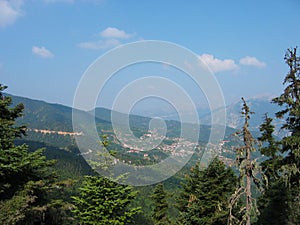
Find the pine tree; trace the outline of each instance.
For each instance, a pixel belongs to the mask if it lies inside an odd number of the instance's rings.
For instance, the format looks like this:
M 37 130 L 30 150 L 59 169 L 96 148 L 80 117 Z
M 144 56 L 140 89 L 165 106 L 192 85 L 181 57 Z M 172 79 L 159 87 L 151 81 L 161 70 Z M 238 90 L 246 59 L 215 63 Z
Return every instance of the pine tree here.
M 116 179 L 103 177 L 96 173 L 99 170 L 103 172 L 108 171 L 113 161 L 109 156 L 110 152 L 104 154 L 98 154 L 99 159 L 90 163 L 93 167 L 95 174 L 94 176 L 85 176 L 82 185 L 79 189 L 79 196 L 71 196 L 74 201 L 73 212 L 82 225 L 125 225 L 130 223 L 135 215 L 141 211 L 141 207 L 129 207 L 130 204 L 136 196 L 138 192 L 133 190 L 133 187 L 129 185 L 122 185 L 118 182 L 126 176 L 120 176 Z M 108 145 L 107 136 L 102 136 L 103 140 L 100 144 L 107 148 Z
M 73 196 L 74 202 L 74 207 L 73 211 L 76 217 L 80 222 L 80 224 L 87 225 L 124 225 L 129 223 L 134 215 L 140 211 L 140 207 L 132 208 L 128 208 L 129 204 L 136 197 L 137 192 L 133 191 L 133 187 L 119 184 L 107 178 L 99 176 L 85 176 L 82 186 L 79 190 L 79 196 Z
M 26 126 L 15 126 L 16 119 L 22 115 L 24 108 L 23 104 L 19 104 L 12 108 L 10 108 L 12 101 L 11 97 L 4 96 L 2 92 L 8 87 L 0 85 L 0 224 L 6 225 L 19 224 L 31 224 L 43 222 L 48 210 L 53 206 L 51 200 L 47 198 L 47 193 L 53 186 L 55 177 L 53 171 L 49 168 L 55 162 L 46 160 L 42 149 L 29 153 L 27 145 L 16 146 L 14 143 L 15 139 L 20 137 L 25 134 Z
M 200 170 L 199 166 L 196 173 L 199 175 L 196 183 L 195 181 L 195 188 L 196 189 L 192 190 L 193 194 L 190 193 L 190 199 L 186 203 L 185 211 L 181 211 L 179 219 L 180 224 L 189 225 L 214 225 L 218 225 L 227 224 L 228 213 L 229 211 L 228 206 L 228 202 L 229 198 L 232 194 L 236 185 L 237 180 L 232 169 L 226 167 L 224 163 L 215 157 L 209 165 L 205 170 Z
M 198 185 L 200 181 L 201 171 L 198 163 L 193 167 L 191 168 L 190 173 L 185 176 L 185 182 L 183 185 L 183 189 L 180 194 L 178 198 L 176 200 L 176 207 L 179 211 L 180 212 L 185 212 L 188 210 L 189 202 L 193 201 L 195 198 L 196 194 L 196 190 Z
M 260 170 L 258 164 L 257 166 L 256 160 L 251 158 L 251 152 L 255 151 L 255 147 L 256 141 L 249 130 L 249 125 L 250 115 L 254 113 L 251 112 L 249 107 L 243 97 L 242 99 L 243 105 L 241 114 L 243 115 L 245 120 L 242 131 L 237 133 L 237 135 L 241 135 L 244 145 L 236 149 L 236 163 L 239 170 L 239 184 L 235 192 L 232 196 L 229 204 L 230 210 L 229 219 L 228 221 L 230 225 L 237 224 L 242 224 L 251 225 L 251 218 L 252 214 L 257 212 L 256 207 L 255 200 L 252 196 L 251 184 L 254 183 L 258 186 L 260 186 L 260 181 L 256 176 Z M 245 203 L 237 213 L 242 217 L 238 218 L 233 212 L 238 203 L 241 202 L 242 198 L 245 198 Z
M 297 54 L 297 48 L 292 49 L 288 49 L 284 59 L 289 68 L 289 71 L 284 80 L 283 84 L 287 85 L 282 94 L 278 97 L 273 99 L 272 101 L 280 106 L 285 108 L 276 113 L 277 118 L 285 118 L 286 122 L 283 124 L 282 129 L 288 131 L 289 135 L 285 137 L 281 140 L 281 146 L 280 151 L 284 157 L 279 161 L 281 178 L 285 180 L 284 181 L 288 190 L 288 218 L 289 216 L 287 223 L 292 224 L 300 224 L 300 58 Z
M 267 188 L 265 188 L 263 195 L 259 197 L 258 204 L 258 209 L 260 213 L 258 216 L 258 221 L 254 224 L 261 225 L 270 225 L 268 224 L 276 225 L 289 224 L 289 206 L 288 204 L 291 199 L 290 193 L 287 189 L 285 183 L 280 179 L 278 179 L 269 183 Z
M 171 224 L 167 214 L 168 207 L 167 198 L 167 193 L 165 192 L 163 183 L 160 183 L 156 185 L 153 195 L 151 196 L 153 201 L 154 201 L 154 208 L 152 217 L 155 223 L 153 224 L 158 225 L 166 225 Z
M 275 127 L 272 123 L 272 118 L 269 118 L 266 113 L 264 122 L 261 124 L 260 128 L 261 136 L 257 139 L 262 142 L 262 146 L 260 149 L 261 154 L 268 158 L 261 163 L 263 179 L 263 185 L 264 193 L 259 197 L 258 204 L 258 209 L 260 213 L 256 224 L 263 225 L 273 224 L 276 225 L 287 224 L 288 218 L 288 204 L 289 194 L 282 179 L 280 179 L 280 162 L 283 158 L 280 152 L 280 142 L 275 140 L 274 135 L 273 135 Z
M 282 160 L 282 156 L 280 153 L 280 142 L 275 140 L 273 133 L 274 133 L 275 127 L 272 123 L 273 119 L 271 118 L 266 114 L 265 117 L 264 122 L 260 125 L 260 129 L 261 135 L 258 139 L 263 145 L 259 149 L 262 155 L 263 155 L 268 158 L 262 162 L 261 165 L 262 171 L 265 177 L 265 182 L 266 187 L 268 184 L 266 183 L 273 181 L 277 179 L 279 175 L 278 173 L 279 165 L 278 165 L 280 160 Z
M 280 106 L 286 107 L 284 109 L 276 113 L 277 118 L 282 118 L 286 117 L 286 123 L 281 127 L 291 133 L 290 135 L 282 139 L 282 153 L 287 154 L 283 162 L 287 170 L 288 180 L 290 187 L 299 186 L 300 172 L 299 170 L 300 166 L 300 58 L 297 54 L 297 48 L 292 49 L 288 49 L 285 57 L 285 61 L 289 67 L 289 72 L 285 78 L 284 83 L 288 85 L 284 90 L 283 94 L 278 97 L 272 100 Z

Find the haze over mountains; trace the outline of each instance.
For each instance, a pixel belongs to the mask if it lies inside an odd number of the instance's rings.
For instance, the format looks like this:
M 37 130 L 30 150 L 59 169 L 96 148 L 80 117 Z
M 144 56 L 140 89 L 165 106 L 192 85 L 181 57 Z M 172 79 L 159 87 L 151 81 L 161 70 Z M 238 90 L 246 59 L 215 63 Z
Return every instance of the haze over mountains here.
M 223 121 L 219 121 L 217 117 L 221 118 L 220 114 L 226 113 L 226 125 L 232 128 L 237 129 L 241 128 L 244 122 L 242 117 L 240 113 L 242 105 L 241 99 L 240 101 L 233 103 L 229 105 L 224 108 L 219 108 L 212 111 L 208 108 L 198 108 L 197 110 L 199 117 L 200 123 L 206 125 L 211 125 L 211 114 L 214 114 L 217 119 L 216 123 L 221 125 Z M 255 113 L 251 115 L 250 126 L 251 131 L 258 130 L 259 126 L 263 121 L 266 114 L 267 113 L 269 117 L 274 118 L 274 124 L 276 127 L 276 131 L 279 136 L 281 132 L 279 132 L 282 121 L 275 118 L 275 113 L 280 109 L 278 105 L 271 103 L 271 99 L 264 97 L 260 98 L 256 98 L 246 99 L 251 111 Z M 134 108 L 133 113 L 137 115 L 140 115 L 148 117 L 160 117 L 166 120 L 173 120 L 180 121 L 179 115 L 177 113 L 174 108 L 162 104 L 160 105 L 151 107 L 153 110 L 148 110 L 142 107 L 143 105 L 139 107 Z
M 21 102 L 25 105 L 25 116 L 22 122 L 28 123 L 31 127 L 38 128 L 55 127 L 61 130 L 72 132 L 72 108 L 70 107 L 59 104 L 48 103 L 44 101 L 17 96 L 9 95 L 13 97 L 13 104 L 17 104 Z M 243 119 L 240 114 L 241 110 L 242 102 L 240 101 L 227 106 L 224 108 L 220 108 L 211 112 L 208 108 L 197 109 L 201 125 L 211 125 L 211 114 L 214 114 L 218 119 L 218 115 L 225 112 L 226 114 L 226 125 L 231 128 L 238 129 L 242 127 Z M 254 114 L 251 116 L 250 125 L 251 130 L 257 130 L 259 126 L 262 122 L 266 113 L 267 113 L 269 117 L 275 118 L 275 114 L 279 109 L 278 105 L 271 103 L 269 99 L 263 98 L 252 99 L 246 100 L 251 110 Z M 140 108 L 135 108 L 130 116 L 136 124 L 140 123 L 144 125 L 149 122 L 149 118 L 159 117 L 165 120 L 174 120 L 175 123 L 180 120 L 179 115 L 170 107 L 153 107 L 149 110 L 138 107 Z M 95 115 L 96 123 L 111 123 L 111 110 L 106 108 L 98 107 L 95 111 Z M 282 122 L 282 121 L 274 118 L 274 123 L 276 127 L 278 131 Z M 215 123 L 222 124 L 222 122 L 217 119 Z M 120 115 L 125 116 L 121 112 Z

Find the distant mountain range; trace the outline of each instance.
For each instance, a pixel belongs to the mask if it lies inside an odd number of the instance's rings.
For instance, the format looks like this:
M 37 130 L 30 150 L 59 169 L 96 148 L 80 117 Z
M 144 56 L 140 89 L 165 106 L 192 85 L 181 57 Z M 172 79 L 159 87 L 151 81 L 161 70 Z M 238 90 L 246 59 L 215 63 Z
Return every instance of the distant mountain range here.
M 80 166 L 85 173 L 90 170 L 82 156 L 89 153 L 92 149 L 96 149 L 95 145 L 91 145 L 87 142 L 85 152 L 79 151 L 75 141 L 76 135 L 86 135 L 79 132 L 74 132 L 72 124 L 72 108 L 59 104 L 53 104 L 42 101 L 6 94 L 12 97 L 14 105 L 22 102 L 25 106 L 24 116 L 17 120 L 17 124 L 24 124 L 28 126 L 27 136 L 17 142 L 22 144 L 22 140 L 31 146 L 42 147 L 46 147 L 49 158 L 59 159 L 63 171 L 65 162 L 71 162 L 67 158 L 74 159 Z M 172 154 L 172 146 L 175 146 L 179 139 L 182 125 L 179 121 L 173 120 L 165 120 L 167 127 L 167 134 L 160 146 L 146 153 L 134 147 L 123 144 L 118 140 L 112 126 L 111 110 L 103 108 L 95 108 L 95 117 L 93 117 L 92 112 L 87 112 L 76 110 L 77 113 L 83 114 L 85 118 L 93 118 L 97 127 L 98 135 L 107 135 L 110 143 L 109 149 L 118 151 L 116 157 L 121 160 L 139 165 L 155 164 Z M 210 149 L 221 157 L 229 164 L 233 163 L 234 155 L 233 146 L 237 146 L 238 140 L 234 139 L 232 134 L 236 132 L 236 128 L 240 128 L 244 122 L 240 115 L 241 107 L 241 102 L 226 107 L 227 117 L 227 125 L 224 138 L 213 144 L 210 143 Z M 146 138 L 154 134 L 149 133 L 149 124 L 151 118 L 138 115 L 128 115 L 117 112 L 113 112 L 120 121 L 129 116 L 129 123 L 133 134 L 140 139 Z M 252 116 L 251 123 L 251 128 L 256 129 L 262 121 L 265 113 L 268 112 L 271 117 L 279 109 L 274 105 L 265 100 L 249 100 L 248 103 L 252 111 L 257 112 Z M 200 133 L 198 142 L 199 146 L 194 159 L 197 159 L 201 154 L 209 139 L 212 128 L 210 121 L 211 114 L 201 112 L 201 118 Z M 217 117 L 218 113 L 223 113 L 225 109 L 218 109 L 213 112 Z M 77 167 L 71 163 L 69 167 L 73 170 Z M 219 132 L 219 126 L 214 126 L 214 131 Z M 258 135 L 257 131 L 252 134 Z M 76 173 L 80 174 L 80 171 Z
M 274 119 L 273 122 L 276 127 L 277 133 L 279 133 L 280 128 L 283 122 L 283 120 L 276 119 L 275 113 L 281 110 L 279 106 L 270 102 L 270 100 L 264 99 L 250 99 L 246 101 L 251 110 L 254 114 L 251 115 L 250 124 L 250 129 L 253 131 L 258 131 L 259 127 L 264 120 L 266 113 L 270 117 Z M 226 122 L 227 126 L 237 129 L 239 129 L 243 126 L 244 120 L 241 114 L 242 105 L 242 101 L 238 102 L 230 105 L 225 108 L 221 108 L 212 112 L 218 119 L 218 114 L 226 112 Z M 210 124 L 211 116 L 210 113 L 200 118 L 200 119 L 203 124 Z
M 72 108 L 70 107 L 59 104 L 54 104 L 39 100 L 35 100 L 24 97 L 9 95 L 13 97 L 13 104 L 17 104 L 21 102 L 25 105 L 24 117 L 17 120 L 21 123 L 28 124 L 29 128 L 44 129 L 50 129 L 71 132 L 73 131 L 72 124 Z M 266 112 L 270 118 L 274 118 L 274 124 L 276 128 L 277 135 L 282 135 L 280 128 L 283 121 L 275 118 L 275 115 L 280 109 L 278 105 L 272 103 L 267 99 L 251 99 L 246 100 L 251 110 L 255 114 L 251 114 L 250 127 L 252 131 L 258 131 L 259 126 L 263 122 Z M 230 105 L 225 108 L 220 108 L 210 112 L 209 109 L 198 109 L 199 120 L 202 125 L 211 125 L 211 115 L 214 114 L 216 119 L 216 124 L 222 124 L 223 121 L 218 121 L 219 115 L 220 114 L 226 113 L 226 126 L 236 129 L 240 129 L 243 125 L 243 120 L 241 113 L 242 102 L 240 101 Z M 179 118 L 177 114 L 172 113 L 168 114 L 167 110 L 152 112 L 146 112 L 146 110 L 142 116 L 142 109 L 135 111 L 139 115 L 130 115 L 130 122 L 132 126 L 147 129 L 150 121 L 150 117 L 160 117 L 167 121 L 172 126 L 180 126 Z M 96 123 L 105 124 L 111 124 L 111 110 L 104 108 L 95 108 L 95 117 Z M 118 116 L 123 117 L 128 116 L 122 113 L 115 112 Z
M 13 104 L 23 103 L 25 106 L 24 116 L 18 120 L 18 123 L 27 124 L 29 128 L 59 131 L 71 132 L 73 131 L 72 122 L 72 108 L 65 105 L 48 103 L 47 102 L 23 97 L 10 95 L 13 99 Z M 206 137 L 201 139 L 204 141 L 208 139 L 209 133 L 208 131 L 211 124 L 211 116 L 213 113 L 216 119 L 216 124 L 222 124 L 223 121 L 218 121 L 219 114 L 226 113 L 226 124 L 228 128 L 239 129 L 242 127 L 244 121 L 240 113 L 241 112 L 242 102 L 240 101 L 230 105 L 225 108 L 220 108 L 209 113 L 208 110 L 203 109 L 199 110 L 199 118 L 203 128 L 202 130 Z M 251 131 L 258 131 L 259 125 L 263 122 L 265 114 L 268 113 L 268 116 L 275 118 L 275 113 L 280 109 L 276 104 L 272 104 L 268 99 L 249 99 L 247 102 L 250 108 L 255 113 L 251 116 L 250 125 Z M 100 124 L 104 127 L 111 127 L 111 110 L 103 108 L 95 108 L 95 120 L 96 124 Z M 149 122 L 151 118 L 139 115 L 130 115 L 130 125 L 135 128 L 145 132 L 148 130 Z M 177 118 L 172 115 L 168 115 L 164 111 L 161 116 L 159 111 L 154 114 L 155 116 L 164 118 L 168 126 L 176 129 L 180 128 L 180 122 L 172 119 Z M 276 125 L 277 135 L 280 135 L 280 128 L 283 121 L 282 120 L 274 119 L 274 124 Z M 114 112 L 119 117 L 126 117 L 129 116 L 122 113 Z
M 278 105 L 271 103 L 270 99 L 262 98 L 253 98 L 246 100 L 246 101 L 252 112 L 255 113 L 251 115 L 250 126 L 251 131 L 258 131 L 260 125 L 263 121 L 267 112 L 268 116 L 274 119 L 273 122 L 276 127 L 276 135 L 282 135 L 282 132 L 280 132 L 280 128 L 284 120 L 280 120 L 275 117 L 275 113 L 281 109 Z M 216 124 L 223 124 L 224 121 L 219 121 L 218 118 L 224 118 L 220 114 L 226 113 L 226 126 L 236 129 L 240 129 L 243 125 L 244 121 L 241 115 L 242 105 L 241 99 L 239 102 L 233 103 L 229 105 L 224 108 L 219 108 L 211 112 L 210 110 L 205 108 L 197 109 L 198 116 L 201 124 L 207 125 L 211 125 L 211 116 L 213 113 L 216 118 Z M 161 109 L 157 106 L 155 112 L 143 110 L 142 108 L 137 108 L 134 112 L 139 115 L 146 115 L 152 117 L 160 117 L 166 120 L 179 120 L 178 114 L 171 109 L 166 107 Z

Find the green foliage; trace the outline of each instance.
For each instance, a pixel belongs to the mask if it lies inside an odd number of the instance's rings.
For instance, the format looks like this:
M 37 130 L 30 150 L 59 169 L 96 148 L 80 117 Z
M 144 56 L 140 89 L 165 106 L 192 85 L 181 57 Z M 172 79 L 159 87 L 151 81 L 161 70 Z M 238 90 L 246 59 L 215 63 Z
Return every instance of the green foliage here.
M 78 154 L 79 150 L 73 146 L 69 146 L 67 149 L 62 149 L 40 142 L 30 141 L 26 141 L 22 140 L 15 140 L 16 145 L 23 143 L 27 144 L 29 152 L 34 152 L 41 148 L 45 149 L 43 153 L 46 157 L 46 159 L 51 160 L 55 160 L 55 164 L 51 167 L 56 171 L 58 181 L 59 180 L 70 179 L 81 179 L 85 175 L 90 175 L 94 174 L 91 168 L 80 154 Z
M 43 153 L 43 148 L 33 152 L 28 152 L 28 146 L 24 144 L 17 146 L 14 143 L 15 139 L 25 134 L 25 126 L 15 126 L 16 119 L 21 116 L 24 108 L 23 104 L 19 104 L 12 108 L 10 108 L 12 101 L 11 97 L 3 96 L 2 91 L 7 88 L 4 86 L 0 85 L 0 179 L 0 222 L 4 225 L 20 224 L 29 225 L 44 222 L 46 217 L 50 216 L 49 211 L 55 208 L 60 212 L 62 212 L 59 208 L 65 205 L 62 201 L 58 204 L 54 204 L 54 200 L 48 198 L 48 193 L 52 191 L 55 178 L 55 174 L 49 167 L 53 165 L 54 161 L 47 161 Z M 62 224 L 61 222 L 55 223 L 49 219 L 47 224 Z M 58 213 L 52 216 L 59 218 Z
M 264 174 L 267 180 L 264 193 L 259 200 L 259 208 L 261 212 L 257 224 L 300 224 L 300 58 L 297 54 L 297 48 L 293 49 L 288 49 L 284 59 L 289 68 L 289 71 L 284 80 L 285 88 L 282 94 L 271 101 L 284 108 L 275 114 L 279 118 L 285 118 L 286 122 L 283 124 L 282 129 L 289 132 L 289 135 L 283 138 L 280 142 L 276 142 L 273 137 L 274 126 L 271 123 L 271 119 L 266 117 L 265 121 L 261 127 L 262 136 L 259 138 L 268 144 L 260 150 L 269 158 L 262 164 Z
M 299 132 L 300 126 L 300 111 L 299 107 L 300 101 L 300 90 L 299 86 L 300 78 L 300 58 L 297 54 L 297 48 L 293 49 L 288 49 L 284 58 L 285 61 L 289 68 L 289 71 L 284 80 L 283 84 L 287 84 L 286 88 L 285 88 L 283 93 L 278 97 L 273 99 L 272 101 L 280 106 L 284 106 L 284 109 L 276 113 L 277 117 L 281 118 L 285 115 L 287 115 L 286 122 L 282 127 L 289 130 L 294 134 Z
M 295 187 L 300 185 L 300 119 L 300 58 L 297 54 L 297 48 L 292 49 L 288 49 L 285 56 L 285 61 L 289 68 L 289 71 L 284 80 L 284 84 L 288 84 L 285 88 L 283 93 L 278 97 L 273 99 L 273 102 L 285 108 L 275 114 L 279 118 L 286 118 L 286 123 L 281 127 L 291 133 L 290 135 L 282 139 L 282 147 L 281 152 L 287 155 L 282 161 L 284 171 L 286 180 L 291 187 Z
M 35 201 L 36 197 L 31 194 L 31 189 L 35 185 L 31 182 L 24 186 L 24 189 L 15 193 L 15 195 L 9 199 L 0 202 L 0 223 L 3 224 L 17 224 L 24 220 L 30 211 L 29 206 Z
M 264 122 L 260 125 L 261 136 L 257 139 L 262 142 L 262 147 L 259 149 L 262 154 L 268 158 L 262 162 L 261 165 L 265 188 L 268 188 L 268 183 L 277 180 L 280 175 L 278 169 L 279 171 L 279 163 L 283 158 L 282 154 L 280 154 L 280 142 L 275 140 L 273 133 L 274 133 L 274 126 L 272 123 L 272 118 L 269 118 L 266 114 Z
M 264 190 L 263 194 L 259 197 L 258 202 L 258 209 L 260 213 L 256 224 L 266 225 L 269 224 L 279 225 L 280 224 L 286 224 L 288 219 L 288 204 L 290 196 L 283 182 L 280 178 L 280 173 L 279 171 L 280 167 L 279 163 L 283 158 L 280 152 L 280 142 L 275 140 L 273 135 L 275 126 L 272 123 L 272 119 L 266 115 L 265 118 L 264 123 L 262 123 L 260 127 L 261 135 L 258 139 L 263 144 L 260 149 L 261 153 L 265 155 L 268 158 L 261 163 L 263 179 L 263 186 Z
M 260 212 L 256 224 L 261 225 L 267 225 L 271 224 L 274 225 L 289 224 L 288 221 L 289 215 L 290 213 L 288 209 L 288 203 L 291 199 L 290 194 L 285 185 L 281 180 L 277 180 L 269 183 L 269 184 L 262 196 L 259 199 L 258 204 L 258 208 Z
M 73 212 L 81 224 L 88 225 L 88 224 L 95 225 L 122 225 L 129 224 L 133 216 L 139 212 L 141 208 L 127 208 L 136 195 L 138 193 L 132 190 L 134 189 L 130 186 L 121 185 L 106 178 L 99 176 L 85 176 L 82 186 L 79 190 L 79 196 L 73 196 L 74 204 Z
M 272 159 L 276 159 L 274 158 L 278 157 L 279 147 L 279 142 L 275 140 L 273 133 L 274 133 L 275 127 L 272 123 L 273 119 L 267 116 L 269 115 L 265 114 L 265 118 L 263 123 L 260 125 L 260 129 L 261 135 L 258 139 L 259 141 L 264 142 L 267 144 L 267 145 L 260 148 L 260 152 L 264 155 Z
M 68 225 L 72 224 L 73 220 L 70 215 L 70 209 L 71 205 L 63 201 L 60 194 L 59 196 L 60 198 L 55 198 L 59 189 L 64 185 L 56 183 L 48 187 L 42 180 L 37 182 L 30 181 L 24 186 L 22 190 L 16 192 L 12 198 L 0 202 L 0 223 L 6 225 L 16 224 L 17 225 L 26 225 L 41 224 L 41 223 L 54 225 Z
M 199 167 L 199 164 L 196 164 L 196 166 L 192 167 L 189 174 L 185 175 L 185 182 L 183 185 L 183 189 L 180 194 L 178 198 L 176 199 L 177 203 L 176 206 L 180 212 L 184 212 L 188 210 L 188 204 L 191 199 L 194 199 L 194 197 L 196 194 L 196 190 L 198 185 L 200 181 L 201 171 Z
M 168 197 L 166 192 L 165 192 L 163 183 L 158 183 L 155 188 L 152 197 L 151 195 L 153 202 L 154 200 L 154 208 L 152 217 L 155 223 L 155 225 L 166 225 L 170 224 L 170 221 L 167 214 L 168 206 L 167 197 Z
M 68 131 L 72 132 L 72 108 L 63 105 L 46 103 L 46 102 L 38 100 L 34 100 L 22 97 L 5 94 L 5 96 L 10 97 L 14 100 L 13 105 L 14 106 L 21 103 L 25 106 L 24 113 L 25 117 L 19 117 L 16 121 L 17 124 L 27 124 L 29 128 L 44 129 L 56 130 L 63 131 Z
M 95 176 L 85 176 L 82 185 L 79 189 L 79 196 L 72 196 L 74 204 L 73 212 L 78 220 L 83 224 L 104 225 L 112 224 L 113 225 L 125 225 L 129 223 L 136 214 L 140 212 L 141 208 L 139 207 L 129 207 L 130 203 L 135 199 L 137 192 L 133 191 L 133 187 L 128 185 L 122 185 L 117 182 L 124 178 L 123 177 L 119 177 L 115 180 L 97 175 Z M 111 155 L 109 152 L 97 154 L 98 158 L 97 161 L 91 162 L 94 170 L 100 170 L 103 172 L 108 172 L 111 165 L 113 165 L 112 155 L 115 151 L 111 151 Z M 100 144 L 104 147 L 108 147 L 109 143 L 107 136 L 104 135 Z
M 228 206 L 228 201 L 234 190 L 237 180 L 232 169 L 226 167 L 224 163 L 217 158 L 215 158 L 205 170 L 201 170 L 198 166 L 191 171 L 191 175 L 187 178 L 187 182 L 184 186 L 184 190 L 181 196 L 181 200 L 179 207 L 181 210 L 179 219 L 180 223 L 185 225 L 216 224 L 227 224 L 227 220 L 229 211 Z

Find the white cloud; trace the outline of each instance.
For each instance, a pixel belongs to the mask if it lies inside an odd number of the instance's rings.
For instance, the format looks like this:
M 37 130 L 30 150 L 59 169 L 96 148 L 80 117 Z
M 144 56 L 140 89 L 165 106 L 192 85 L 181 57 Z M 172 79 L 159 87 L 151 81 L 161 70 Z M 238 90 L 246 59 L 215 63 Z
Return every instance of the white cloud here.
M 233 59 L 225 59 L 223 60 L 215 58 L 213 55 L 209 54 L 203 54 L 199 56 L 199 59 L 206 63 L 207 65 L 212 71 L 217 73 L 218 72 L 229 71 L 238 69 L 238 67 Z
M 129 34 L 122 30 L 120 30 L 116 28 L 112 27 L 109 27 L 107 28 L 100 33 L 101 36 L 105 38 L 109 38 L 126 39 L 130 38 L 134 35 L 130 34 Z
M 96 50 L 101 49 L 105 49 L 112 48 L 121 44 L 121 40 L 124 39 L 128 39 L 134 37 L 135 35 L 127 33 L 125 31 L 112 27 L 107 27 L 106 29 L 101 32 L 100 33 L 100 37 L 101 35 L 102 39 L 95 41 L 91 41 L 79 43 L 78 46 L 82 48 Z
M 255 57 L 246 56 L 246 57 L 241 58 L 239 61 L 240 64 L 243 65 L 250 66 L 261 67 L 265 67 L 266 65 L 265 63 L 260 61 Z
M 43 58 L 49 58 L 54 57 L 54 54 L 50 51 L 44 47 L 43 46 L 41 47 L 33 46 L 32 49 L 32 53 Z
M 102 40 L 91 42 L 83 42 L 78 45 L 78 46 L 82 48 L 96 50 L 101 49 L 105 49 L 114 47 L 120 44 L 120 42 L 118 40 L 114 39 L 108 39 L 106 40 Z
M 23 0 L 9 0 L 11 1 L 5 0 L 0 0 L 0 27 L 5 27 L 14 23 L 22 14 L 21 7 L 23 3 Z

